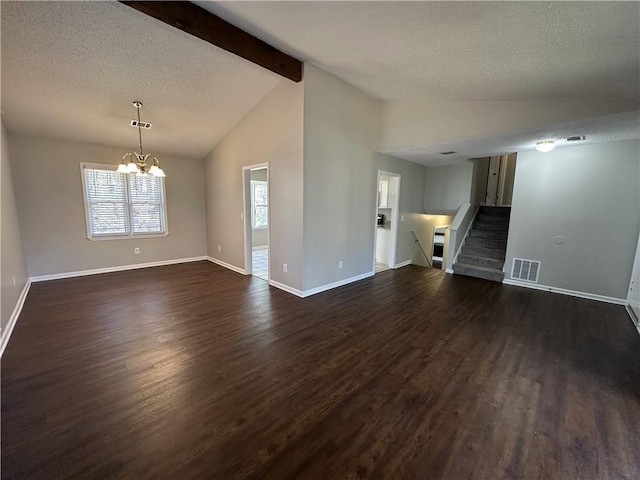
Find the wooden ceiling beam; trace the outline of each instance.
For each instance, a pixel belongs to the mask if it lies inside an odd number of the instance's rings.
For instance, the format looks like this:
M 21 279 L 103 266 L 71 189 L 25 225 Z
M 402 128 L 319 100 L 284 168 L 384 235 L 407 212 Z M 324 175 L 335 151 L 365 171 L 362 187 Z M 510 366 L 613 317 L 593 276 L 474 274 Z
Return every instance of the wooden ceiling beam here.
M 302 62 L 295 58 L 282 52 L 274 47 L 202 8 L 190 2 L 174 1 L 127 1 L 119 0 L 124 4 L 161 21 L 265 68 L 295 82 L 302 81 Z

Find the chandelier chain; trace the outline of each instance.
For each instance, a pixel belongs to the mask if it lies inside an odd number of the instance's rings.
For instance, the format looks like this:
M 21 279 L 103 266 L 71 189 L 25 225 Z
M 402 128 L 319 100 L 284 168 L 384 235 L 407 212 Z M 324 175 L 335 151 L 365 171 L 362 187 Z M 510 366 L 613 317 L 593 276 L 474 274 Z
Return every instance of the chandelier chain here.
M 141 156 L 143 156 L 142 137 L 141 133 L 140 120 L 140 106 L 136 106 L 137 108 L 138 126 L 139 136 L 139 140 L 140 152 Z

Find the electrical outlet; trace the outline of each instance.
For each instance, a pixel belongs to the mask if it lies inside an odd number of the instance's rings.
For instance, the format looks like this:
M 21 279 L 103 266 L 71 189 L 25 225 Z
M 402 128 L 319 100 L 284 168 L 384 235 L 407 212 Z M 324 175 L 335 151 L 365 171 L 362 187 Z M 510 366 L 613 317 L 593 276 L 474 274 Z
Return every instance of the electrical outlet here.
M 136 255 L 140 254 L 140 248 L 136 247 L 134 249 L 134 254 Z
M 404 215 L 401 215 L 400 217 L 400 221 L 404 221 Z
M 221 252 L 221 245 L 218 245 L 217 248 L 218 252 Z
M 245 219 L 244 218 L 244 214 L 242 211 L 240 216 L 241 220 Z
M 11 277 L 13 286 L 17 285 L 16 284 L 16 280 L 15 276 L 13 276 Z
M 285 272 L 286 274 L 288 267 L 286 263 L 285 263 L 283 263 L 283 272 Z
M 341 259 L 338 263 L 338 268 L 341 269 L 343 268 L 343 262 Z

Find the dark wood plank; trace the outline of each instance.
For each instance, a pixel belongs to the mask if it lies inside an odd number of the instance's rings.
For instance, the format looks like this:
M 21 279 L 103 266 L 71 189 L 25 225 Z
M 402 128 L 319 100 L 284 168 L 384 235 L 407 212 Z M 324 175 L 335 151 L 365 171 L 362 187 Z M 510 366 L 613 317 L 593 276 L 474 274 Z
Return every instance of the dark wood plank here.
M 192 3 L 184 1 L 132 1 L 120 0 L 120 2 L 185 32 L 276 73 L 295 82 L 301 82 L 303 74 L 303 67 L 301 61 L 279 50 L 274 47 L 202 8 Z
M 640 339 L 622 307 L 509 286 L 417 267 L 385 271 L 369 279 L 302 300 L 272 287 L 260 279 L 238 275 L 206 261 L 33 284 L 2 361 L 2 478 L 13 479 L 320 479 L 640 479 Z

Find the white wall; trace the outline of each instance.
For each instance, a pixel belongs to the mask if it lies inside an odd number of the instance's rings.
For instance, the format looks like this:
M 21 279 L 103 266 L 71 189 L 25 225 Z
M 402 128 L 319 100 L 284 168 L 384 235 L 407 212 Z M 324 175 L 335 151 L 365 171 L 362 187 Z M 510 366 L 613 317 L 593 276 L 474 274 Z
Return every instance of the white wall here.
M 115 148 L 25 136 L 11 135 L 9 145 L 22 238 L 29 276 L 36 276 L 167 260 L 205 256 L 203 161 L 177 157 L 155 152 L 167 176 L 165 181 L 169 235 L 165 237 L 91 241 L 87 239 L 80 166 L 81 162 L 116 164 L 130 147 Z M 140 247 L 140 255 L 134 255 L 134 247 Z
M 620 299 L 626 299 L 640 226 L 640 149 L 638 140 L 559 148 L 547 154 L 531 151 L 518 152 L 505 269 L 508 280 L 514 257 L 541 261 L 539 284 Z M 561 235 L 566 241 L 562 244 L 555 244 L 553 238 Z
M 473 180 L 474 164 L 470 161 L 463 164 L 458 164 L 443 166 L 431 166 L 427 167 L 426 172 L 424 192 L 424 211 L 433 214 L 455 215 L 458 209 L 462 204 L 469 203 L 471 197 Z
M 304 117 L 304 290 L 310 289 L 371 272 L 373 263 L 373 243 L 377 186 L 371 167 L 372 163 L 374 138 L 377 128 L 378 102 L 365 94 L 327 73 L 310 64 L 305 64 Z M 344 263 L 344 269 L 338 269 L 338 263 L 341 259 Z
M 479 138 L 525 131 L 553 124 L 592 117 L 629 111 L 638 109 L 637 102 L 611 102 L 591 100 L 559 101 L 434 101 L 414 99 L 410 100 L 386 100 L 381 103 L 381 116 L 376 146 L 380 150 L 397 147 L 446 143 L 463 139 Z
M 268 162 L 270 187 L 270 224 L 271 238 L 270 251 L 271 279 L 301 291 L 303 266 L 302 245 L 303 223 L 303 100 L 304 82 L 298 83 L 283 80 L 241 121 L 205 159 L 207 246 L 208 255 L 244 270 L 244 229 L 241 214 L 243 210 L 242 187 L 242 167 Z M 288 273 L 283 273 L 282 263 L 287 263 Z M 223 250 L 218 252 L 217 245 Z
M 252 247 L 267 246 L 268 244 L 268 229 L 264 228 L 260 229 L 252 229 Z
M 28 278 L 18 219 L 8 144 L 9 140 L 3 121 L 0 121 L 1 131 L 0 137 L 1 147 L 0 170 L 0 263 L 1 280 L 0 301 L 0 329 L 4 331 L 16 305 L 19 297 L 27 282 Z M 12 279 L 15 278 L 15 286 Z

